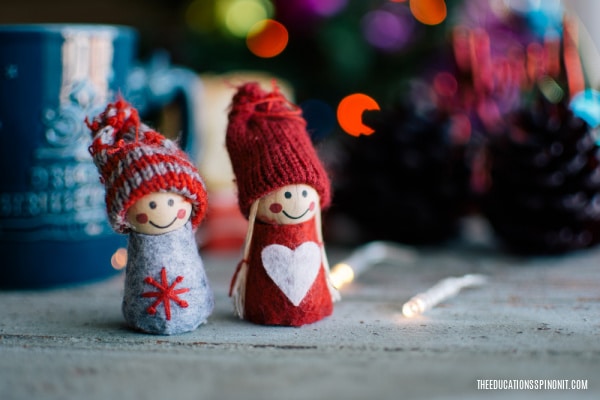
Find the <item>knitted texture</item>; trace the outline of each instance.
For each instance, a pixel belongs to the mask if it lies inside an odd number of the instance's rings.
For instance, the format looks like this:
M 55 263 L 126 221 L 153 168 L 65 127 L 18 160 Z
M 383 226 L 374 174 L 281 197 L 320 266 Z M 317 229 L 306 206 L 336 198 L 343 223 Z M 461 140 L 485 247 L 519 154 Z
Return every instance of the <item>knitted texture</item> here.
M 191 221 L 194 230 L 203 218 L 207 207 L 207 196 L 204 184 L 195 166 L 177 144 L 141 123 L 136 109 L 121 98 L 110 105 L 91 122 L 85 121 L 92 132 L 93 140 L 89 150 L 100 173 L 102 182 L 106 185 L 106 204 L 109 221 L 116 232 L 126 233 L 131 231 L 126 219 L 127 210 L 145 195 L 156 192 L 167 192 L 179 194 L 192 203 Z
M 289 101 L 276 89 L 271 93 L 263 91 L 257 83 L 246 83 L 239 88 L 232 101 L 226 138 L 226 144 L 231 160 L 238 187 L 238 201 L 241 212 L 247 219 L 251 204 L 256 200 L 281 187 L 292 184 L 306 184 L 314 187 L 320 197 L 321 209 L 325 209 L 330 203 L 330 183 L 326 172 L 317 155 L 306 129 L 306 121 L 302 118 L 300 109 Z

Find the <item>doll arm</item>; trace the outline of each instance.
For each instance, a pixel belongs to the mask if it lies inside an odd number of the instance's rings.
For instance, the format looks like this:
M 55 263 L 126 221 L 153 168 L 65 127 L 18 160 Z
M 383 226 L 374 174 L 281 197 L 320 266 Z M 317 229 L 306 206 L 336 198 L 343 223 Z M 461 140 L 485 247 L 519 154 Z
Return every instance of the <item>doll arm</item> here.
M 325 269 L 326 279 L 329 291 L 333 302 L 341 300 L 340 292 L 336 289 L 331 280 L 330 273 L 330 269 L 325 251 L 324 245 L 322 242 L 321 245 L 322 261 Z
M 230 296 L 232 297 L 234 309 L 234 313 L 240 318 L 244 318 L 244 306 L 245 296 L 246 280 L 248 265 L 245 259 L 241 260 L 233 277 L 231 286 L 230 291 Z
M 248 259 L 256 216 L 258 205 L 258 199 L 251 206 L 248 219 L 249 223 L 244 245 L 243 257 L 239 264 L 233 277 L 230 289 L 230 296 L 233 300 L 234 310 L 235 314 L 242 318 L 244 317 L 245 296 L 246 288 L 246 281 L 248 269 Z
M 321 250 L 321 257 L 322 263 L 324 267 L 328 288 L 333 302 L 341 300 L 340 292 L 336 289 L 331 280 L 330 273 L 330 269 L 328 260 L 325 249 L 322 232 L 321 213 L 320 207 L 321 206 L 317 205 L 318 209 L 316 215 L 316 232 Z

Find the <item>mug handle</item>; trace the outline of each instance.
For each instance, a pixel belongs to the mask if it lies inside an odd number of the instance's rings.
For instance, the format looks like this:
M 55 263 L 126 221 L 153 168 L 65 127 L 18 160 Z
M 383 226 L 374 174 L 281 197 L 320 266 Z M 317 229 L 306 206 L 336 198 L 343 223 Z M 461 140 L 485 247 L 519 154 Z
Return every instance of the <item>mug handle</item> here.
M 200 78 L 191 70 L 185 68 L 172 66 L 167 51 L 161 50 L 155 52 L 147 63 L 138 65 L 132 69 L 128 76 L 125 97 L 139 112 L 141 116 L 164 108 L 167 104 L 174 103 L 182 110 L 182 131 L 178 140 L 180 146 L 196 163 L 199 152 L 199 136 L 195 132 L 197 125 L 195 118 L 196 112 L 196 104 L 201 94 L 202 86 Z

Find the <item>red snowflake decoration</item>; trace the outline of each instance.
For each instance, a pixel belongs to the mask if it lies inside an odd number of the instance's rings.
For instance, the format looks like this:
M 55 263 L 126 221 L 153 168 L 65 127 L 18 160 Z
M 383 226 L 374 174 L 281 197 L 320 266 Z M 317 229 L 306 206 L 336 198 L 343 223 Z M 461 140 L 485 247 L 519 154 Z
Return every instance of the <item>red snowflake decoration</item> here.
M 189 292 L 189 288 L 174 289 L 176 285 L 183 281 L 184 277 L 180 276 L 176 277 L 172 284 L 169 285 L 167 278 L 167 273 L 164 266 L 161 271 L 161 282 L 156 281 L 155 279 L 149 276 L 145 278 L 145 282 L 153 286 L 159 290 L 158 292 L 146 292 L 142 293 L 142 297 L 147 298 L 156 298 L 153 304 L 147 308 L 147 312 L 152 315 L 156 314 L 158 305 L 164 303 L 165 314 L 167 320 L 171 320 L 171 301 L 175 302 L 180 307 L 185 308 L 189 306 L 188 302 L 178 297 L 181 294 Z

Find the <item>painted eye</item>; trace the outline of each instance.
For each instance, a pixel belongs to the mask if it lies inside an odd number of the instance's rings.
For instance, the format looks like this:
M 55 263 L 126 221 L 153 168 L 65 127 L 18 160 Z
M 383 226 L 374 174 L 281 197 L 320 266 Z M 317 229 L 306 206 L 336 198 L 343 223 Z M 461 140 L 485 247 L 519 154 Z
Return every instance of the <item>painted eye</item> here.
M 308 194 L 307 190 L 303 190 L 302 192 L 302 196 L 306 198 Z
M 174 203 L 174 199 L 169 199 L 168 202 L 168 206 L 172 207 L 173 206 L 175 202 Z
M 157 205 L 155 201 L 151 201 L 149 204 L 149 207 L 152 209 L 156 209 Z
M 284 194 L 284 195 L 286 199 L 290 199 L 292 196 L 291 192 L 287 191 Z

